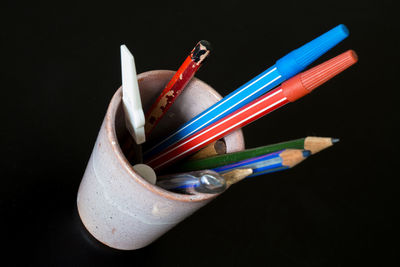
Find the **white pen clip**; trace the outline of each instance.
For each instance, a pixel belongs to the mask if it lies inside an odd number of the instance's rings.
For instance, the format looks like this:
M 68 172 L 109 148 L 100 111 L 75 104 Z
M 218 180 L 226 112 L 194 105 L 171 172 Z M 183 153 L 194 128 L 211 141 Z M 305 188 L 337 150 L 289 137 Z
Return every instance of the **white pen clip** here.
M 145 119 L 142 107 L 136 73 L 136 70 L 133 56 L 125 45 L 121 45 L 121 62 L 122 84 L 122 96 L 123 106 L 125 113 L 125 117 L 127 129 L 135 140 L 137 144 L 141 144 L 145 142 L 145 130 L 144 132 Z

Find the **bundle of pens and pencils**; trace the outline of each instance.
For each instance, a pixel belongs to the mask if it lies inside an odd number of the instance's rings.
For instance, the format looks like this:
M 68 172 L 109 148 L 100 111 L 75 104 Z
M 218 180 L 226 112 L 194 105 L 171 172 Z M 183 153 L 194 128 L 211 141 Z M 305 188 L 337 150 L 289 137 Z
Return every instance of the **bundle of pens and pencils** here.
M 354 51 L 349 50 L 308 70 L 304 69 L 350 34 L 344 25 L 339 25 L 334 28 L 276 61 L 275 65 L 269 68 L 187 122 L 182 125 L 171 134 L 144 147 L 144 164 L 159 173 L 156 184 L 164 189 L 185 194 L 208 193 L 220 193 L 231 185 L 243 179 L 278 171 L 290 169 L 310 156 L 338 142 L 336 138 L 319 137 L 311 136 L 233 153 L 226 153 L 226 148 L 222 138 L 228 134 L 283 106 L 304 96 L 357 62 L 357 56 Z M 139 135 L 146 138 L 183 90 L 210 53 L 210 44 L 203 40 L 198 43 L 167 85 L 160 95 L 144 116 L 144 132 Z M 131 130 L 134 123 L 127 121 L 127 128 Z M 124 105 L 125 110 L 130 108 Z

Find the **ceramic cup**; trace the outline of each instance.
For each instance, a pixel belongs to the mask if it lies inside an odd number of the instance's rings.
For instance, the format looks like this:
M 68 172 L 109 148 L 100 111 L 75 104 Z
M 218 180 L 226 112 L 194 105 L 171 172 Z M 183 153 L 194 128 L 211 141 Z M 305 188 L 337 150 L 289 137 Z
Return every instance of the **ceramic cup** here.
M 77 198 L 77 203 L 79 215 L 86 228 L 96 239 L 110 247 L 123 250 L 132 250 L 146 246 L 158 238 L 181 221 L 206 204 L 217 196 L 212 194 L 187 195 L 170 192 L 149 183 L 135 172 L 120 148 L 121 141 L 127 134 L 124 124 L 124 118 L 121 100 L 122 92 L 120 87 L 113 97 L 110 103 L 80 185 Z M 155 129 L 151 137 L 156 137 L 170 132 L 184 122 L 190 119 L 220 99 L 220 95 L 208 85 L 194 77 Z M 137 75 L 139 84 L 143 109 L 147 110 L 155 100 L 172 77 L 175 72 L 166 70 L 154 70 Z M 225 137 L 227 152 L 234 152 L 244 149 L 244 142 L 241 130 L 238 130 Z

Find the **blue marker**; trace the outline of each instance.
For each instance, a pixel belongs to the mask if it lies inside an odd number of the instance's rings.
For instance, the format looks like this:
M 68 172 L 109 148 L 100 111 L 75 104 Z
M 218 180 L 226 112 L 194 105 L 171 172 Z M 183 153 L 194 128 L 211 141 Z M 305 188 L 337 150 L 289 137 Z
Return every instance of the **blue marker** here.
M 143 157 L 149 158 L 161 152 L 170 146 L 226 116 L 249 103 L 267 92 L 286 80 L 297 74 L 349 35 L 348 29 L 345 25 L 341 24 L 299 48 L 293 51 L 276 61 L 275 65 L 271 67 L 234 91 L 204 111 L 181 126 L 171 135 L 145 152 Z

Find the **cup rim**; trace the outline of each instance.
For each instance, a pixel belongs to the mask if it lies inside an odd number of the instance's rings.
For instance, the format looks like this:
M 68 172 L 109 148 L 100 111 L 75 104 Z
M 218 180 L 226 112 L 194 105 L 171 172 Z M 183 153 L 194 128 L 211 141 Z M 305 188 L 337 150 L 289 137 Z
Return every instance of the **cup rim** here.
M 121 166 L 126 169 L 126 170 L 133 179 L 142 186 L 146 188 L 154 193 L 166 198 L 177 201 L 186 202 L 199 202 L 213 199 L 222 193 L 214 194 L 209 194 L 199 193 L 195 195 L 188 195 L 171 192 L 155 185 L 151 184 L 133 170 L 133 166 L 129 162 L 122 151 L 116 135 L 115 124 L 115 118 L 117 110 L 122 101 L 122 87 L 120 87 L 113 96 L 106 113 L 105 125 L 108 142 L 119 144 L 112 146 L 112 149 Z M 171 75 L 171 76 L 176 72 L 169 70 L 151 70 L 137 75 L 139 81 L 150 76 Z M 218 98 L 222 98 L 218 92 L 206 83 L 195 77 L 193 77 L 191 82 L 198 83 Z

